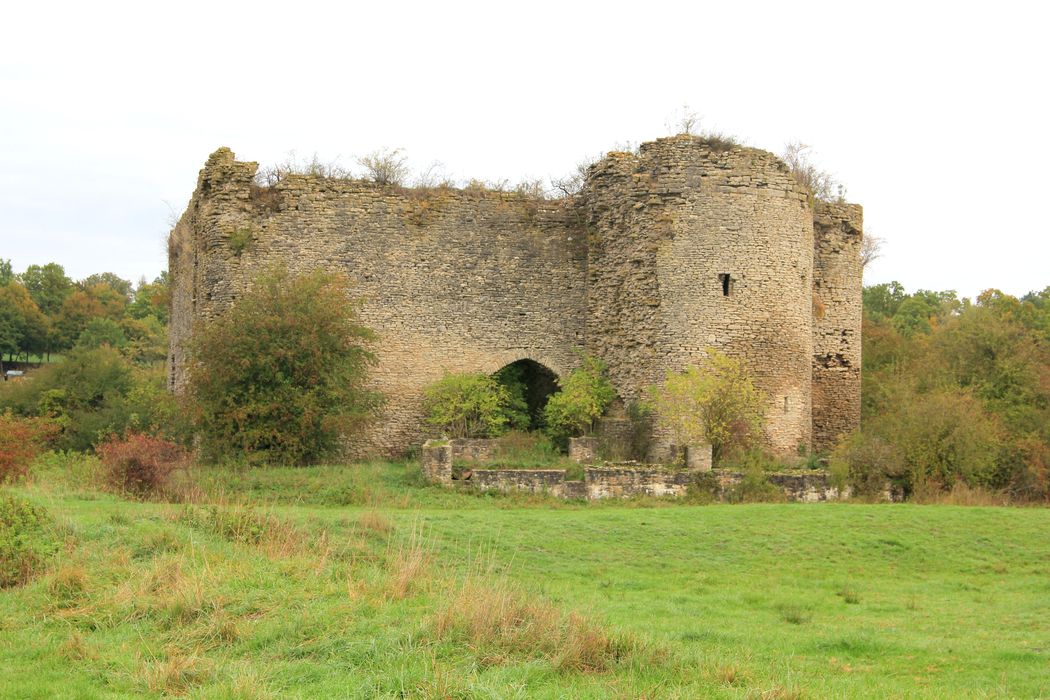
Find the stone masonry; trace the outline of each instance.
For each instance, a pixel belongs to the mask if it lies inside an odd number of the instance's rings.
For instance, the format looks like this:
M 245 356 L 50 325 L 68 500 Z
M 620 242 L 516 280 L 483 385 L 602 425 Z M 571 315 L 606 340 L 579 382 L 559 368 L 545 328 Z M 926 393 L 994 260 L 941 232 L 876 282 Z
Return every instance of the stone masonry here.
M 347 446 L 351 454 L 399 454 L 426 434 L 421 411 L 422 389 L 448 371 L 493 371 L 527 357 L 562 375 L 574 368 L 581 349 L 605 359 L 619 396 L 627 405 L 670 371 L 701 363 L 709 347 L 745 360 L 766 396 L 766 441 L 780 453 L 794 452 L 800 444 L 821 449 L 858 424 L 860 399 L 861 209 L 857 205 L 815 203 L 777 157 L 746 147 L 717 148 L 697 137 L 677 136 L 642 145 L 638 153 L 612 153 L 591 167 L 584 189 L 578 196 L 553 201 L 479 188 L 413 189 L 293 174 L 268 188 L 254 183 L 257 164 L 237 161 L 229 149 L 219 149 L 205 163 L 194 195 L 169 240 L 169 266 L 173 287 L 169 386 L 177 392 L 185 387 L 186 346 L 195 326 L 219 315 L 265 270 L 278 262 L 297 272 L 318 268 L 348 273 L 362 302 L 361 321 L 376 331 L 379 363 L 370 381 L 387 399 L 382 417 Z

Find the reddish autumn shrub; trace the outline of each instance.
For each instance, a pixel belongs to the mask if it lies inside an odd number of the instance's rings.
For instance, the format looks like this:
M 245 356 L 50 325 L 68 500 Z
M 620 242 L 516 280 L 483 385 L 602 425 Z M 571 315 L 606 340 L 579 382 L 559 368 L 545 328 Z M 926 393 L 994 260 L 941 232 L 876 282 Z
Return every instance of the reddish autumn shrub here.
M 58 426 L 46 419 L 16 417 L 9 413 L 0 414 L 0 482 L 9 481 L 25 476 L 32 461 L 58 433 Z
M 97 447 L 96 451 L 103 464 L 103 476 L 106 486 L 114 491 L 138 498 L 146 498 L 164 494 L 173 472 L 186 466 L 188 456 L 185 450 L 172 442 L 141 433 L 129 433 L 123 437 L 113 437 Z

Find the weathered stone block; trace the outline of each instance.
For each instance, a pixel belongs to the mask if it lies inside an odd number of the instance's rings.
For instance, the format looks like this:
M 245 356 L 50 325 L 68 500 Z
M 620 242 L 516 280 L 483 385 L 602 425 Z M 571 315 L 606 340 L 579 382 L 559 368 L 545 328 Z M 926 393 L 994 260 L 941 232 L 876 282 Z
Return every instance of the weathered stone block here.
M 686 464 L 688 469 L 694 471 L 710 471 L 712 468 L 712 446 L 709 444 L 691 445 L 686 448 Z
M 453 446 L 445 441 L 426 441 L 423 446 L 421 453 L 423 477 L 428 483 L 442 484 L 451 484 L 453 469 Z
M 569 439 L 568 456 L 571 460 L 581 464 L 590 463 L 594 463 L 597 459 L 598 440 L 594 437 L 574 437 Z

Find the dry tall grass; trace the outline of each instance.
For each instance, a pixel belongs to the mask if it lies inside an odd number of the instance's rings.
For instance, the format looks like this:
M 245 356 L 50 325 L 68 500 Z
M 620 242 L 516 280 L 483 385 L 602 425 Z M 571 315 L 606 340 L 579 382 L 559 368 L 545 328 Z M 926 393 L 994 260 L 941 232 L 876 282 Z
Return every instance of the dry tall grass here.
M 211 675 L 211 663 L 205 659 L 192 655 L 174 654 L 165 659 L 147 662 L 144 671 L 144 678 L 147 688 L 152 692 L 167 695 L 183 695 L 193 687 L 206 681 Z
M 433 559 L 433 544 L 423 531 L 419 523 L 415 523 L 407 538 L 389 544 L 386 558 L 387 580 L 385 590 L 386 597 L 396 600 L 405 598 L 420 587 Z
M 971 487 L 959 480 L 947 491 L 941 489 L 937 484 L 918 483 L 910 499 L 914 503 L 930 505 L 983 506 L 1006 506 L 1011 504 L 1009 496 L 1003 493 L 990 490 L 979 487 Z
M 434 632 L 439 639 L 451 637 L 464 640 L 492 664 L 507 656 L 547 659 L 557 670 L 570 671 L 600 672 L 608 670 L 641 651 L 641 644 L 633 637 L 611 633 L 575 612 L 565 613 L 550 603 L 527 595 L 513 588 L 505 579 L 474 574 L 466 578 L 458 589 L 453 592 L 448 603 L 436 616 L 433 623 Z
M 246 502 L 221 502 L 203 506 L 186 507 L 176 518 L 197 529 L 213 533 L 229 541 L 258 547 L 272 558 L 287 557 L 320 547 L 327 557 L 327 536 L 324 532 L 314 541 L 292 523 L 276 515 L 272 509 L 258 507 Z
M 372 509 L 363 513 L 358 517 L 357 524 L 359 529 L 369 532 L 379 536 L 387 536 L 393 532 L 394 526 L 390 520 L 375 509 Z

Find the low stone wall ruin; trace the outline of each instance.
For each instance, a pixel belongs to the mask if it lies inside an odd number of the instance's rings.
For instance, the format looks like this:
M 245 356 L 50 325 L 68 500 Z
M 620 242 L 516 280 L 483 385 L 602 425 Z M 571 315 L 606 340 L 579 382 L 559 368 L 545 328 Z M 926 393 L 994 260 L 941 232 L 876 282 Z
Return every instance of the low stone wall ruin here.
M 849 496 L 849 492 L 840 493 L 839 489 L 830 484 L 827 474 L 822 471 L 810 474 L 782 473 L 771 473 L 767 475 L 768 481 L 782 490 L 788 501 L 797 502 L 811 502 L 836 501 Z M 720 493 L 724 494 L 744 480 L 744 473 L 717 470 L 713 472 L 719 488 Z
M 566 471 L 561 469 L 482 469 L 470 470 L 468 478 L 452 481 L 452 485 L 486 491 L 521 492 L 550 495 L 561 498 L 585 500 L 598 500 L 606 498 L 623 498 L 635 496 L 683 496 L 694 479 L 694 474 L 684 471 L 675 471 L 646 466 L 585 467 L 583 480 L 565 480 Z
M 491 461 L 493 454 L 491 444 L 484 440 L 453 440 L 449 441 L 427 441 L 422 449 L 422 470 L 427 482 L 484 491 L 523 492 L 579 500 L 594 500 L 643 496 L 666 497 L 682 497 L 694 483 L 700 488 L 710 490 L 715 498 L 722 498 L 744 480 L 745 474 L 720 470 L 670 469 L 656 465 L 632 463 L 608 463 L 583 467 L 584 480 L 566 480 L 566 471 L 562 469 L 532 469 L 490 468 L 468 469 L 454 476 L 453 461 Z M 825 472 L 810 473 L 772 473 L 767 476 L 769 482 L 781 489 L 789 502 L 813 502 L 837 500 L 846 495 L 831 485 Z

